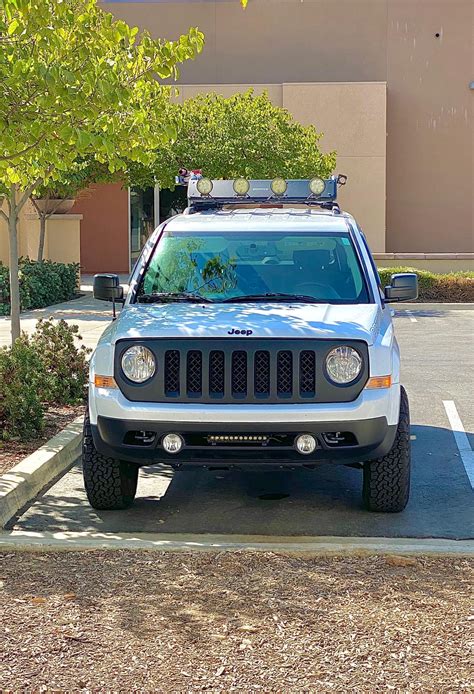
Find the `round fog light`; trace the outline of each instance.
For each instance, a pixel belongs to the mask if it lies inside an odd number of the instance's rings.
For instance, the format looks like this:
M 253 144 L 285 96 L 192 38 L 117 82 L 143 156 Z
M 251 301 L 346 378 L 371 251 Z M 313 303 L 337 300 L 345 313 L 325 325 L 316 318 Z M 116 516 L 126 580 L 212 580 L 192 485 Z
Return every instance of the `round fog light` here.
M 302 434 L 297 437 L 295 442 L 298 452 L 305 455 L 311 454 L 316 448 L 317 444 L 316 440 L 312 435 L 308 434 Z
M 184 444 L 182 437 L 177 434 L 171 433 L 164 436 L 162 440 L 162 445 L 166 452 L 174 454 L 180 451 Z

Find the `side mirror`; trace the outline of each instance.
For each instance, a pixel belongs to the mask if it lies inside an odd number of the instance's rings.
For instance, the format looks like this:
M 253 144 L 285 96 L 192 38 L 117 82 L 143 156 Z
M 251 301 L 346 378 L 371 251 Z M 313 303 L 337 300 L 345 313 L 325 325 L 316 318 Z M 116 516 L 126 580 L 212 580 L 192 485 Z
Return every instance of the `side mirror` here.
M 418 276 L 414 273 L 400 273 L 391 275 L 391 285 L 384 287 L 384 293 L 386 302 L 395 302 L 412 300 L 416 300 L 418 296 Z
M 119 302 L 124 303 L 123 293 L 124 295 L 123 288 L 120 284 L 118 275 L 114 274 L 98 274 L 94 276 L 93 289 L 93 295 L 95 299 L 107 301 Z

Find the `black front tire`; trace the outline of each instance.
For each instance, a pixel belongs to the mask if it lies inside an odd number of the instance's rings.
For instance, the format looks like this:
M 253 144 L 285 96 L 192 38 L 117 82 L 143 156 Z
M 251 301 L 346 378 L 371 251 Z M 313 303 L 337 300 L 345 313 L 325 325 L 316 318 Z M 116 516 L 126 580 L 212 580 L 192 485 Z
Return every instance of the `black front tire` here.
M 411 450 L 410 437 L 410 422 L 408 398 L 405 389 L 401 386 L 400 412 L 399 421 L 394 442 L 390 451 L 383 457 L 376 460 L 364 463 L 363 480 L 363 504 L 368 511 L 394 513 L 404 510 L 408 502 L 410 489 Z
M 84 423 L 83 448 L 82 459 L 84 484 L 89 502 L 93 508 L 100 510 L 120 510 L 125 509 L 132 505 L 136 494 L 139 467 L 134 464 L 102 456 L 95 448 L 89 418 L 87 414 Z

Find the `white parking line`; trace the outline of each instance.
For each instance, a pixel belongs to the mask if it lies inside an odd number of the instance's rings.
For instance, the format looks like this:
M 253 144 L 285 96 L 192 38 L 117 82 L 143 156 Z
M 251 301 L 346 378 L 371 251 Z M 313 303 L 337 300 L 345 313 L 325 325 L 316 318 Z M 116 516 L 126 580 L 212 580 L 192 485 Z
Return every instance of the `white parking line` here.
M 418 322 L 416 318 L 414 316 L 410 310 L 406 310 L 406 313 L 409 317 L 411 322 Z
M 471 447 L 462 422 L 459 415 L 456 407 L 454 401 L 443 401 L 447 416 L 464 466 L 472 488 L 474 488 L 474 452 Z

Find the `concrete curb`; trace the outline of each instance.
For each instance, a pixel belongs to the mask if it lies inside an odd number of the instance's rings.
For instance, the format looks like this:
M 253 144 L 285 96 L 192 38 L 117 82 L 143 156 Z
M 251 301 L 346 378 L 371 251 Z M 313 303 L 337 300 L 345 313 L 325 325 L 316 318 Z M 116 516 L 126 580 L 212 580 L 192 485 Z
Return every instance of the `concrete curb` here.
M 0 476 L 0 527 L 3 528 L 26 504 L 37 496 L 51 481 L 65 473 L 68 469 L 79 456 L 81 451 L 83 416 L 76 419 L 64 429 L 33 453 L 7 472 Z
M 80 551 L 97 549 L 116 550 L 199 551 L 265 551 L 306 555 L 341 555 L 394 554 L 436 556 L 474 556 L 474 541 L 427 538 L 382 538 L 346 537 L 278 537 L 258 536 L 173 534 L 73 532 L 39 532 L 15 530 L 10 532 L 0 533 L 0 549 L 16 550 L 57 551 L 65 550 Z

